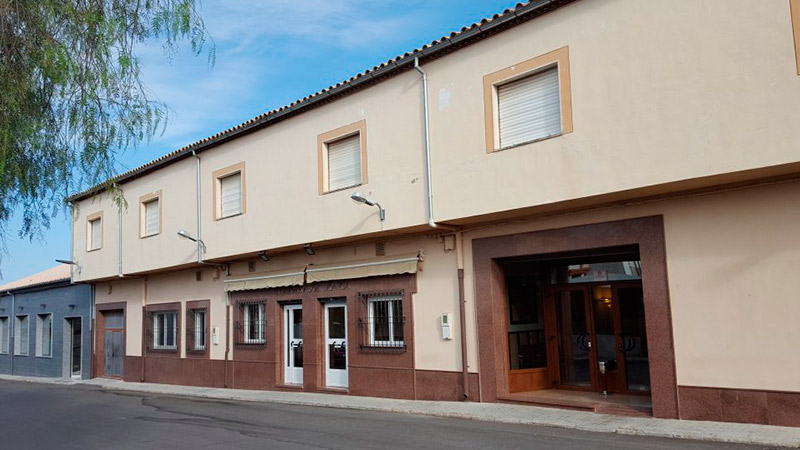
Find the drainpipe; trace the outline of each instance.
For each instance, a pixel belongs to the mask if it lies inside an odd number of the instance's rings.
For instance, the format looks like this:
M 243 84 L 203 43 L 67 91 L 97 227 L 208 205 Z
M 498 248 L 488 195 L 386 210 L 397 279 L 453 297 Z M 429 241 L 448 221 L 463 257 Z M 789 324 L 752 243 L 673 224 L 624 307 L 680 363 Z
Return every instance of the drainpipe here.
M 426 166 L 426 175 L 427 179 L 426 183 L 428 216 L 428 224 L 433 228 L 438 227 L 434 220 L 433 211 L 433 195 L 432 186 L 431 163 L 430 140 L 429 118 L 428 95 L 428 85 L 427 74 L 420 66 L 418 57 L 415 58 L 414 67 L 422 76 L 422 95 L 424 122 L 425 148 Z
M 419 58 L 415 57 L 414 67 L 422 76 L 422 86 L 425 145 L 427 190 L 428 225 L 432 228 L 442 228 L 456 231 L 456 248 L 458 263 L 457 268 L 460 327 L 463 395 L 465 399 L 469 398 L 466 330 L 464 280 L 462 245 L 462 236 L 458 228 L 436 224 L 434 217 L 431 160 L 430 134 L 428 96 L 428 83 L 427 74 L 420 66 Z
M 123 246 L 122 233 L 123 229 L 122 222 L 122 208 L 118 205 L 118 277 L 123 277 Z
M 196 212 L 197 252 L 197 262 L 202 265 L 203 259 L 203 252 L 201 226 L 201 189 L 200 178 L 201 160 L 194 149 L 191 154 L 195 157 L 196 163 Z
M 468 400 L 469 396 L 468 358 L 467 347 L 466 324 L 466 311 L 465 298 L 464 275 L 463 246 L 463 239 L 462 234 L 460 231 L 455 234 L 455 239 L 457 262 L 458 284 L 459 317 L 460 323 L 461 358 L 462 372 L 463 398 Z
M 89 326 L 89 331 L 90 343 L 89 350 L 90 354 L 89 369 L 89 378 L 92 378 L 94 373 L 94 363 L 95 359 L 94 356 L 95 352 L 94 351 L 95 339 L 94 332 L 95 310 L 95 306 L 96 302 L 95 298 L 96 294 L 96 288 L 95 284 L 90 284 L 90 290 L 91 294 L 90 301 Z M 83 349 L 83 343 L 81 348 Z M 81 356 L 81 357 L 83 361 L 83 356 Z M 83 362 L 82 367 L 83 369 Z
M 74 213 L 73 204 L 71 201 L 67 203 L 69 212 L 70 232 L 70 260 L 75 262 L 74 245 Z M 69 264 L 70 274 L 70 284 L 74 284 L 74 275 L 73 268 L 74 264 Z
M 224 367 L 224 387 L 227 388 L 228 386 L 228 362 L 229 358 L 230 338 L 230 300 L 230 296 L 229 292 L 226 292 L 226 303 L 225 307 L 226 311 L 225 327 L 226 335 L 225 360 Z

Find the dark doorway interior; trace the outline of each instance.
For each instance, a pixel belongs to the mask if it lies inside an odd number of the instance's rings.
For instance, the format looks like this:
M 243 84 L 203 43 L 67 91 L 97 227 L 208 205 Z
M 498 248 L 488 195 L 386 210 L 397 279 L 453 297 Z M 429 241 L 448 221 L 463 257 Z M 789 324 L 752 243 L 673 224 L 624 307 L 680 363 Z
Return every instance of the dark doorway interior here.
M 650 395 L 650 376 L 640 258 L 636 247 L 584 254 L 569 254 L 540 256 L 535 259 L 519 258 L 502 262 L 506 285 L 509 385 L 509 392 L 514 393 L 557 388 L 567 390 L 617 394 Z

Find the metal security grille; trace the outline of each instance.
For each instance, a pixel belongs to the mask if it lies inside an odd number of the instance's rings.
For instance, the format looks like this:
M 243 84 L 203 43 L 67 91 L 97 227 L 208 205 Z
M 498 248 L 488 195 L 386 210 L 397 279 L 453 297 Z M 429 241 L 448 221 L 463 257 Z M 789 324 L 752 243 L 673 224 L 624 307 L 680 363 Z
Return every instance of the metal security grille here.
M 220 179 L 220 217 L 226 217 L 236 215 L 242 213 L 242 202 L 241 195 L 242 191 L 241 180 L 241 172 L 236 173 Z
M 362 180 L 361 165 L 362 167 L 360 134 L 357 134 L 332 142 L 327 145 L 328 153 L 328 159 L 329 191 L 360 185 Z
M 367 293 L 360 295 L 362 306 L 365 313 L 359 320 L 359 348 L 364 349 L 398 351 L 404 351 L 406 347 L 404 339 L 405 317 L 403 313 L 403 293 L 399 291 Z
M 204 353 L 207 348 L 207 309 L 194 309 L 189 310 L 188 319 L 186 334 L 187 352 L 198 353 Z
M 555 66 L 518 80 L 499 86 L 497 90 L 499 131 L 500 147 L 505 148 L 560 134 L 561 130 L 561 112 L 558 68 Z
M 149 314 L 149 325 L 147 330 L 148 342 L 148 349 L 159 351 L 177 351 L 178 347 L 179 326 L 177 321 L 178 311 L 167 311 L 165 312 L 153 312 Z
M 266 329 L 265 302 L 243 302 L 238 304 L 239 310 L 239 319 L 235 324 L 235 344 L 242 348 L 261 348 L 265 346 L 266 342 Z

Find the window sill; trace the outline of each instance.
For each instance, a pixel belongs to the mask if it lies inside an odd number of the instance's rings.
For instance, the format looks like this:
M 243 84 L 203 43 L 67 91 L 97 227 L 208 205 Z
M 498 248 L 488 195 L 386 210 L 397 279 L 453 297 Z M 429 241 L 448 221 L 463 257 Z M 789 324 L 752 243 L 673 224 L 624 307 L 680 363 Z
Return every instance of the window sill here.
M 358 187 L 364 186 L 364 183 L 360 183 L 356 184 L 340 188 L 338 188 L 334 190 L 328 190 L 323 192 L 322 195 L 330 194 Z
M 154 234 L 140 236 L 140 239 L 145 239 L 157 236 L 158 236 L 162 233 L 158 232 L 160 233 L 152 233 Z
M 204 355 L 207 353 L 207 349 L 187 349 L 187 353 L 189 354 L 198 355 Z
M 493 149 L 491 153 L 501 152 L 528 145 L 547 140 L 559 137 L 564 136 L 564 132 L 558 132 L 560 133 L 550 135 L 543 137 L 515 144 L 509 146 Z
M 378 345 L 360 345 L 359 348 L 361 351 L 375 353 L 385 352 L 386 353 L 403 353 L 407 351 L 407 347 L 403 343 L 403 345 L 384 346 Z
M 236 348 L 238 348 L 244 350 L 263 350 L 267 347 L 265 342 L 261 343 L 243 343 L 239 342 L 241 343 L 235 343 Z
M 179 353 L 179 349 L 177 348 L 147 348 L 148 352 L 156 353 L 171 354 L 175 354 Z
M 101 247 L 93 249 L 87 249 L 87 253 L 95 252 L 100 250 L 103 248 Z
M 52 359 L 53 358 L 52 355 L 48 356 L 42 355 L 36 355 L 36 358 L 48 359 Z
M 216 218 L 215 220 L 218 221 L 232 218 L 239 217 L 245 214 L 243 213 L 245 212 L 240 212 L 240 213 L 228 215 L 229 216 L 221 216 Z

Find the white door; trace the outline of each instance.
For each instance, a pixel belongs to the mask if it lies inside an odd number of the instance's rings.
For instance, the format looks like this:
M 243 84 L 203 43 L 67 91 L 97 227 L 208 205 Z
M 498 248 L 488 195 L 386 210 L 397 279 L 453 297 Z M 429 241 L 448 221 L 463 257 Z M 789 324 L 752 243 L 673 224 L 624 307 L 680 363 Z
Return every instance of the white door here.
M 302 310 L 302 305 L 288 305 L 284 307 L 285 314 L 284 329 L 284 348 L 285 372 L 284 379 L 286 384 L 303 384 L 303 338 L 302 333 L 303 329 Z
M 346 305 L 344 302 L 330 302 L 325 304 L 325 331 L 326 379 L 326 385 L 330 387 L 348 388 L 348 367 Z

